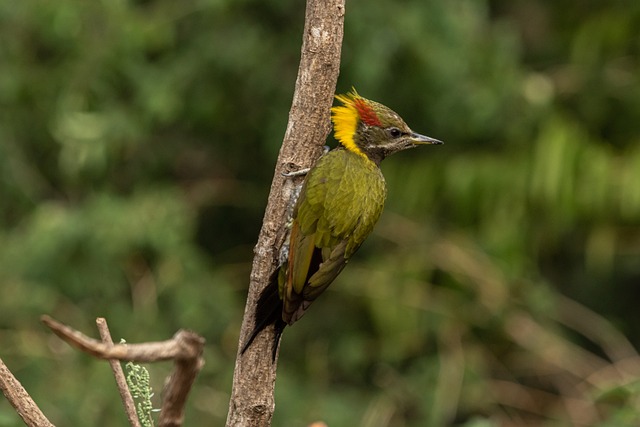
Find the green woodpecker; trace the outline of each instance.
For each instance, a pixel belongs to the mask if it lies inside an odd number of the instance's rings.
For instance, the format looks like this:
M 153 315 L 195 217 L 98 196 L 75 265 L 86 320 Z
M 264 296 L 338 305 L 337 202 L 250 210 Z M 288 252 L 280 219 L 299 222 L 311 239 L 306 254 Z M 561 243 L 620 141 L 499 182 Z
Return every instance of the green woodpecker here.
M 341 145 L 322 156 L 307 174 L 294 207 L 284 258 L 273 276 L 270 284 L 262 291 L 257 303 L 254 329 L 242 350 L 243 354 L 259 333 L 267 326 L 273 324 L 275 331 L 272 353 L 274 361 L 280 337 L 286 325 L 291 325 L 301 318 L 311 304 L 334 280 L 373 229 L 381 214 L 386 196 L 386 185 L 379 166 L 384 158 L 396 152 L 426 144 L 442 144 L 441 141 L 413 132 L 398 114 L 382 104 L 360 97 L 354 89 L 351 93 L 335 96 L 343 105 L 332 107 L 332 118 L 335 136 Z

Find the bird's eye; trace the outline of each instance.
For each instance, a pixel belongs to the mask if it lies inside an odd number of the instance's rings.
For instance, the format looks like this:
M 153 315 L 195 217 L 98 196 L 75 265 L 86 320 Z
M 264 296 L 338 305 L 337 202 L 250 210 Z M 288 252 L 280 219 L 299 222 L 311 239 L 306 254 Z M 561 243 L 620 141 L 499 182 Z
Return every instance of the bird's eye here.
M 389 129 L 389 133 L 391 137 L 396 138 L 400 137 L 402 134 L 402 132 L 397 128 L 393 127 Z

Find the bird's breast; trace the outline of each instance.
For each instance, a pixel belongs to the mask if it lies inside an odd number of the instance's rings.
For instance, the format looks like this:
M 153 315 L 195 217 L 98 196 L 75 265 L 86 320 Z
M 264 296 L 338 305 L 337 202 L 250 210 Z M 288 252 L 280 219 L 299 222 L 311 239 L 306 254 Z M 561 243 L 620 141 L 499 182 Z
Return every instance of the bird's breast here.
M 349 240 L 348 252 L 357 248 L 371 231 L 380 216 L 386 197 L 386 185 L 379 167 L 367 159 L 346 150 L 334 150 L 322 157 L 308 175 L 298 202 L 295 215 L 302 232 L 306 235 L 316 233 L 316 247 L 330 247 L 345 239 Z

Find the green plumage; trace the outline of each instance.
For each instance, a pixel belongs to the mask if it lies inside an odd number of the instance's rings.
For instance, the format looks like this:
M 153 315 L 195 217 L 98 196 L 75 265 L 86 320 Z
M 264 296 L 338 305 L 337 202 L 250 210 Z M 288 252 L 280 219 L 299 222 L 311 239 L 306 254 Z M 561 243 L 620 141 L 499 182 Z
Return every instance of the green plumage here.
M 380 161 L 393 153 L 424 144 L 441 144 L 442 142 L 413 132 L 398 114 L 383 105 L 363 98 L 354 92 L 336 97 L 344 105 L 331 108 L 335 134 L 341 146 L 324 155 L 308 173 L 294 208 L 288 244 L 281 254 L 289 253 L 258 298 L 255 315 L 255 327 L 240 352 L 246 351 L 258 334 L 269 325 L 274 324 L 272 356 L 274 361 L 280 337 L 286 325 L 292 325 L 302 316 L 314 300 L 331 284 L 374 228 L 382 212 L 386 194 L 385 180 L 379 168 Z
M 294 211 L 290 249 L 290 261 L 287 266 L 289 279 L 280 284 L 280 295 L 284 302 L 283 320 L 289 325 L 299 319 L 312 301 L 325 290 L 340 272 L 353 254 L 360 246 L 372 230 L 382 212 L 386 195 L 386 188 L 384 178 L 378 166 L 364 157 L 343 149 L 339 149 L 327 153 L 308 174 Z

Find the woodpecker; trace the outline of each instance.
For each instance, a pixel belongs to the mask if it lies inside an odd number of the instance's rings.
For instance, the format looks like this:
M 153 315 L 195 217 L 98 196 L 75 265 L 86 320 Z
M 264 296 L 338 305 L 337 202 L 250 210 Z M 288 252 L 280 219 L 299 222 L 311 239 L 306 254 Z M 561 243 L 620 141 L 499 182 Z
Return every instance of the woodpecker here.
M 260 294 L 255 311 L 255 327 L 241 351 L 242 355 L 261 331 L 269 325 L 274 324 L 275 334 L 271 356 L 275 360 L 279 341 L 285 326 L 292 325 L 301 318 L 312 303 L 336 278 L 373 229 L 382 212 L 387 192 L 384 178 L 379 166 L 382 160 L 392 154 L 421 145 L 440 144 L 444 142 L 413 132 L 399 115 L 383 104 L 363 98 L 353 89 L 349 93 L 335 96 L 341 104 L 331 109 L 334 134 L 340 145 L 322 156 L 308 172 L 294 206 L 288 234 L 288 253 L 274 273 L 269 284 Z

